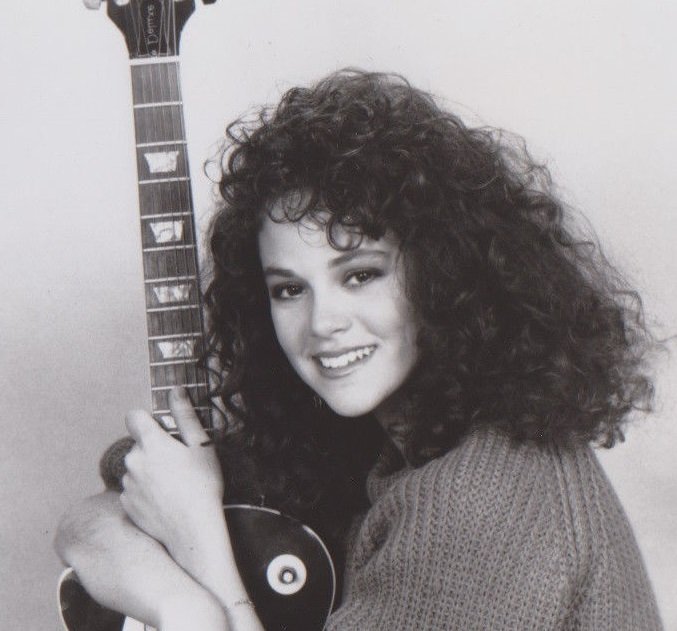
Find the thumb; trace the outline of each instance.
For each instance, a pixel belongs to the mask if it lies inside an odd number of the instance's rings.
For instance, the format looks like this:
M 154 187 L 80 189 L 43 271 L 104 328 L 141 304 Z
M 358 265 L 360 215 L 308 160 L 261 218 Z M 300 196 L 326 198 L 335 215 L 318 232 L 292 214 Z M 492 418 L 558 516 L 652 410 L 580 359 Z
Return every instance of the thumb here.
M 175 387 L 170 391 L 169 400 L 170 410 L 178 429 L 183 442 L 188 446 L 199 445 L 210 438 L 202 426 L 195 412 L 191 401 L 185 388 L 181 387 Z

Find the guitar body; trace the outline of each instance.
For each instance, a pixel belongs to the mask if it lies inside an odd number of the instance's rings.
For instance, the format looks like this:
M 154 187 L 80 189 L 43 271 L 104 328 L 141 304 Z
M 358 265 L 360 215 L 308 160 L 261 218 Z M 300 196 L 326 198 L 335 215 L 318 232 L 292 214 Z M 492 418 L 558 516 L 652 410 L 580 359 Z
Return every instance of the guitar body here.
M 312 530 L 295 520 L 271 509 L 244 505 L 228 505 L 224 509 L 239 571 L 262 624 L 267 631 L 318 631 L 322 629 L 333 605 L 335 586 L 334 568 L 328 552 L 322 541 Z M 71 568 L 63 573 L 58 586 L 59 612 L 66 631 L 145 631 L 153 628 L 99 605 L 86 592 Z
M 183 118 L 183 103 L 179 80 L 178 50 L 181 30 L 194 9 L 194 0 L 129 0 L 121 4 L 108 0 L 107 14 L 124 35 L 130 58 L 141 235 L 149 353 L 152 415 L 163 428 L 176 436 L 176 425 L 169 409 L 168 395 L 173 386 L 183 386 L 193 401 L 195 411 L 207 430 L 213 429 L 209 380 L 201 361 L 205 345 L 196 238 Z M 301 523 L 268 508 L 231 504 L 224 509 L 238 569 L 261 622 L 268 631 L 317 631 L 322 629 L 333 606 L 336 574 L 328 551 L 317 535 Z M 99 605 L 87 593 L 71 568 L 63 573 L 58 586 L 59 609 L 66 631 L 144 631 L 152 628 Z M 208 5 L 215 0 L 202 0 Z

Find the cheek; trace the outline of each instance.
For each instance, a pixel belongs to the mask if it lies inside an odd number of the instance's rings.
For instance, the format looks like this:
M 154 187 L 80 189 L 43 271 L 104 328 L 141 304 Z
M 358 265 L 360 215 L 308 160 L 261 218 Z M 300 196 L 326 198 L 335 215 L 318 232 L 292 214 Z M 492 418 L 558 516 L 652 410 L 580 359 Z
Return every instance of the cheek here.
M 398 281 L 389 288 L 389 293 L 381 303 L 380 315 L 384 332 L 399 342 L 400 352 L 405 354 L 410 353 L 418 354 L 417 341 L 419 328 L 418 319 L 413 306 L 405 296 L 400 282 Z M 389 305 L 388 310 L 384 309 L 382 305 Z
M 292 365 L 295 363 L 294 358 L 301 351 L 300 342 L 303 338 L 301 333 L 302 327 L 302 321 L 300 317 L 288 311 L 271 307 L 271 317 L 278 342 L 286 356 Z
M 400 323 L 398 334 L 399 334 L 400 353 L 404 361 L 411 365 L 418 359 L 419 351 L 417 342 L 419 327 L 413 319 L 413 315 L 409 309 L 401 315 L 404 316 Z

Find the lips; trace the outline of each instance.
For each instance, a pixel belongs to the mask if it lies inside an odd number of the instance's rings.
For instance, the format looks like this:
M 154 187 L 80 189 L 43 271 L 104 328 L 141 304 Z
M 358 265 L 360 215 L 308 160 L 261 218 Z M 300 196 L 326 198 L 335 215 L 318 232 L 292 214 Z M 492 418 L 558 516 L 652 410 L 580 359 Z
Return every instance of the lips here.
M 376 345 L 370 345 L 329 353 L 318 353 L 314 357 L 324 371 L 339 371 L 345 369 L 369 358 L 376 349 Z

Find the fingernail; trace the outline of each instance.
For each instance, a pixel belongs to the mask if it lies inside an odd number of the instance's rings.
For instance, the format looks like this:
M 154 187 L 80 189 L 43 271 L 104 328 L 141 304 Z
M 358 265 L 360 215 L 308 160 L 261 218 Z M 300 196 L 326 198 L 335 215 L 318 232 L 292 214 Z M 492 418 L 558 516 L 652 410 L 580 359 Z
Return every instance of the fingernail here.
M 181 386 L 176 386 L 171 390 L 172 394 L 175 399 L 184 401 L 188 400 L 188 396 L 187 392 L 185 388 Z

